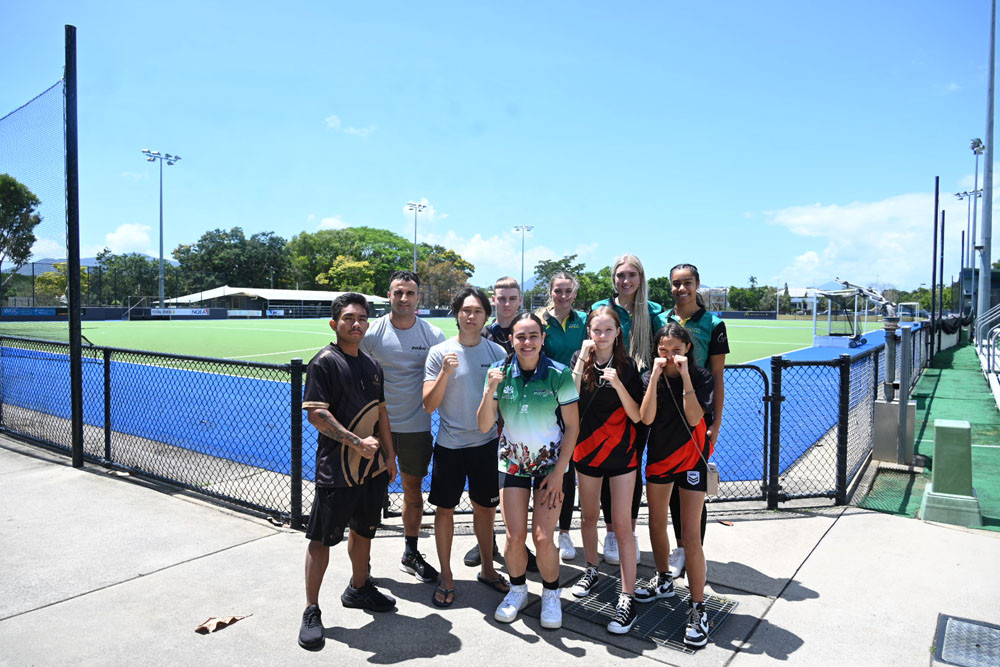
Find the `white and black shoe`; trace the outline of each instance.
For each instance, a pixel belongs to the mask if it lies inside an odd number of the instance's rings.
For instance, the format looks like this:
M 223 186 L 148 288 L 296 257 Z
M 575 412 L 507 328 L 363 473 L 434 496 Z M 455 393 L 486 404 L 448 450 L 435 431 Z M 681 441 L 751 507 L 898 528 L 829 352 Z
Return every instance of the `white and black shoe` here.
M 707 644 L 709 628 L 704 602 L 692 602 L 690 607 L 688 624 L 686 630 L 684 640 L 684 644 L 690 647 L 698 648 L 703 647 Z
M 643 586 L 638 586 L 635 591 L 635 601 L 642 603 L 654 602 L 657 599 L 670 598 L 675 596 L 673 580 L 669 572 L 659 572 L 650 579 L 647 585 Z
M 598 580 L 598 571 L 596 566 L 588 565 L 583 575 L 574 585 L 571 589 L 571 594 L 577 598 L 581 598 L 585 597 L 591 593 L 596 585 Z
M 620 594 L 616 609 L 615 616 L 607 626 L 608 631 L 615 634 L 625 634 L 629 632 L 636 620 L 637 615 L 634 603 L 632 597 L 625 594 Z

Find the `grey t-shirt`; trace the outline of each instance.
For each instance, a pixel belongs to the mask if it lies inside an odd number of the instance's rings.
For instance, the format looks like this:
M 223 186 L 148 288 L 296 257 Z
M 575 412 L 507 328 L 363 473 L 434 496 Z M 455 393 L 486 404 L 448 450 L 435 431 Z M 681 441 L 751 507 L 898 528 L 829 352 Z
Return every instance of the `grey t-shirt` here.
M 428 354 L 425 366 L 424 381 L 434 381 L 440 372 L 445 354 L 458 352 L 458 366 L 449 379 L 443 399 L 437 411 L 441 420 L 436 443 L 443 447 L 453 449 L 482 445 L 497 437 L 497 431 L 495 426 L 486 434 L 478 429 L 477 412 L 482 398 L 487 372 L 492 363 L 506 359 L 506 353 L 500 346 L 483 338 L 474 347 L 467 347 L 458 342 L 457 336 L 432 347 Z
M 424 366 L 429 349 L 446 339 L 441 330 L 418 317 L 410 329 L 398 329 L 392 325 L 388 314 L 374 320 L 362 340 L 361 348 L 379 362 L 384 372 L 384 389 L 391 430 L 400 433 L 427 432 L 431 427 L 431 418 L 422 406 L 422 393 Z

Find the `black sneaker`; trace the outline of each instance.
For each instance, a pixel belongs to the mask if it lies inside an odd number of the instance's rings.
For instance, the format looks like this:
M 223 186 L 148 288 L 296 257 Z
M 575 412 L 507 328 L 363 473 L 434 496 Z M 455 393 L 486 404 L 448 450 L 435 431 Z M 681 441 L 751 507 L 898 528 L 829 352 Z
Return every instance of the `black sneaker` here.
M 673 580 L 669 572 L 659 572 L 650 579 L 649 583 L 645 586 L 636 587 L 634 598 L 636 602 L 644 603 L 653 602 L 658 599 L 674 597 L 675 594 Z
M 404 553 L 399 567 L 401 571 L 412 574 L 418 579 L 426 583 L 434 582 L 438 579 L 439 573 L 435 568 L 425 561 L 423 554 L 413 551 L 414 552 Z
M 481 565 L 481 555 L 478 543 L 464 555 L 464 564 L 469 567 L 476 567 Z M 493 545 L 493 561 L 500 561 L 500 554 L 495 539 Z
M 709 627 L 705 610 L 705 606 L 703 602 L 691 603 L 689 614 L 689 619 L 684 638 L 684 644 L 691 647 L 699 648 L 707 645 Z
M 302 648 L 309 650 L 317 650 L 325 644 L 324 631 L 321 618 L 321 609 L 316 605 L 309 605 L 303 613 L 298 642 Z
M 365 585 L 359 588 L 353 588 L 349 583 L 341 597 L 343 607 L 365 609 L 375 612 L 387 612 L 394 608 L 396 602 L 395 599 L 380 592 L 369 578 Z
M 634 624 L 637 616 L 632 597 L 625 594 L 620 594 L 616 609 L 615 616 L 607 626 L 608 631 L 615 634 L 627 634 Z
M 526 571 L 535 573 L 538 572 L 538 568 L 537 561 L 535 555 L 531 550 L 526 547 L 527 555 L 527 560 Z
M 571 590 L 572 595 L 579 598 L 585 597 L 592 592 L 598 580 L 598 571 L 596 566 L 588 565 L 583 575 L 574 585 Z

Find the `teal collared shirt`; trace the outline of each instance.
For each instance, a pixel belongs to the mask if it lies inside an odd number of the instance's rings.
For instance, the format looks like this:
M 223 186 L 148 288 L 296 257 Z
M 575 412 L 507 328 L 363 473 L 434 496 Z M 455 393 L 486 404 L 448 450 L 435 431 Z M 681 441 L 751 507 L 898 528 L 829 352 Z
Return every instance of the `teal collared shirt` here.
M 703 306 L 689 318 L 685 320 L 681 318 L 671 309 L 664 313 L 664 320 L 676 322 L 691 331 L 695 344 L 695 357 L 698 364 L 702 367 L 707 367 L 708 358 L 711 354 L 725 354 L 729 352 L 728 343 L 723 320 L 713 313 L 707 312 Z M 717 340 L 713 342 L 713 334 Z
M 543 317 L 545 325 L 545 340 L 543 348 L 545 355 L 551 359 L 568 366 L 574 353 L 579 350 L 586 335 L 586 315 L 581 311 L 571 310 L 565 321 L 565 325 L 557 320 L 548 310 Z
M 604 299 L 593 304 L 590 310 L 594 310 L 601 306 L 609 306 L 613 307 L 619 317 L 621 323 L 623 342 L 627 348 L 629 342 L 629 338 L 632 322 L 631 316 L 626 309 L 614 303 L 613 299 Z M 659 328 L 666 324 L 663 314 L 663 309 L 661 305 L 655 302 L 647 301 L 647 310 L 649 315 L 651 331 L 651 339 Z

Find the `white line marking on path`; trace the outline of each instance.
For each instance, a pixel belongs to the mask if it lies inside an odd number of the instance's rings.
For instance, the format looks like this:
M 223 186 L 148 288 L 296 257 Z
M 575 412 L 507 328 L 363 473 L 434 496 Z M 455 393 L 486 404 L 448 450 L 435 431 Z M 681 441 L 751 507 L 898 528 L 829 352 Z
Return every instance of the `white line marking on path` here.
M 265 357 L 270 356 L 290 354 L 302 352 L 315 351 L 322 348 L 313 347 L 303 349 L 255 354 L 226 357 L 222 357 L 225 359 L 234 360 L 255 358 L 256 357 Z

